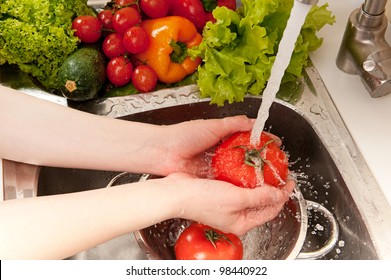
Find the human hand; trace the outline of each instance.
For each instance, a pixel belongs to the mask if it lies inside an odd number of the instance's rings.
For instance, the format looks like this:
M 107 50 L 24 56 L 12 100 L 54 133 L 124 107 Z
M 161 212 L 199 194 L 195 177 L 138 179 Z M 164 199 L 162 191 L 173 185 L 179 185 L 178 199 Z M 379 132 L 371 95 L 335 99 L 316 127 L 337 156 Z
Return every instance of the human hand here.
M 253 121 L 245 116 L 235 116 L 221 119 L 195 120 L 176 124 L 165 127 L 165 133 L 162 134 L 163 151 L 164 158 L 161 158 L 160 170 L 156 174 L 165 176 L 173 172 L 184 172 L 205 177 L 211 169 L 208 167 L 207 150 L 215 145 L 224 138 L 238 131 L 248 131 L 252 129 Z
M 202 223 L 223 231 L 241 235 L 253 228 L 263 224 L 273 219 L 278 215 L 289 198 L 295 186 L 296 182 L 290 178 L 282 189 L 265 185 L 264 186 L 252 189 L 241 188 L 225 182 L 221 181 L 205 179 L 199 179 L 183 173 L 175 173 L 171 175 L 159 180 L 174 188 L 175 196 L 181 200 L 175 203 L 174 207 L 177 212 L 173 216 L 193 220 Z

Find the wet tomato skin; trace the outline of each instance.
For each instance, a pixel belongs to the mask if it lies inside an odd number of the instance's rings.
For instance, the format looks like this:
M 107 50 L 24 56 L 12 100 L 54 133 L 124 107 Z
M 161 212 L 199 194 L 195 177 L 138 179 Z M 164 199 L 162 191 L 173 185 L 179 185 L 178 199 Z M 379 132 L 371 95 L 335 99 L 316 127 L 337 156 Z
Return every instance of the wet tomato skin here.
M 243 257 L 243 245 L 239 237 L 230 233 L 225 233 L 203 224 L 197 223 L 193 223 L 185 229 L 179 237 L 175 244 L 174 249 L 177 260 L 241 260 Z M 211 235 L 217 238 L 212 242 L 210 237 Z
M 234 134 L 222 142 L 216 149 L 212 159 L 212 168 L 215 179 L 228 182 L 240 187 L 249 188 L 253 188 L 257 187 L 262 183 L 276 187 L 283 187 L 287 179 L 289 171 L 288 166 L 288 159 L 285 153 L 268 134 L 262 132 L 259 144 L 255 148 L 250 142 L 251 131 L 247 132 L 239 132 Z M 259 169 L 246 163 L 246 151 L 257 150 L 263 149 L 259 154 L 258 162 L 262 161 L 262 167 Z M 259 178 L 263 178 L 263 182 L 259 182 Z

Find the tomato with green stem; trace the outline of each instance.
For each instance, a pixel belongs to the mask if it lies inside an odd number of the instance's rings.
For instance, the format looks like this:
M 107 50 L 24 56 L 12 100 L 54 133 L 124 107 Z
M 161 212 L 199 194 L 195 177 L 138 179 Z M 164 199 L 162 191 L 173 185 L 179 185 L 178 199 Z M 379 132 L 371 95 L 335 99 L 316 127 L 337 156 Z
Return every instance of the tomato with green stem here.
M 262 132 L 259 143 L 255 146 L 251 144 L 250 140 L 251 132 L 239 132 L 234 134 L 221 143 L 216 149 L 212 159 L 212 167 L 215 179 L 226 181 L 240 187 L 253 188 L 266 184 L 276 187 L 284 187 L 289 172 L 288 167 L 288 158 L 285 152 L 281 150 L 277 140 L 268 133 Z
M 183 231 L 176 242 L 174 248 L 177 261 L 178 260 L 241 260 L 243 257 L 243 245 L 240 239 L 237 235 L 230 233 L 225 233 L 206 225 L 198 223 L 193 223 Z

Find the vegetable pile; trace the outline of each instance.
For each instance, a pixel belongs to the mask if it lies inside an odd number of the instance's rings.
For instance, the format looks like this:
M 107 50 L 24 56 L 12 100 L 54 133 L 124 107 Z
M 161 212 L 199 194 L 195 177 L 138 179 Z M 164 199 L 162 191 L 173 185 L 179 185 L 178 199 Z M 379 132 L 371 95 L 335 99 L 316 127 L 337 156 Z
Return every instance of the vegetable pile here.
M 23 71 L 36 78 L 45 88 L 55 92 L 60 92 L 69 99 L 81 101 L 102 96 L 106 97 L 148 92 L 161 88 L 197 83 L 202 97 L 211 97 L 211 103 L 220 104 L 242 101 L 246 94 L 261 95 L 270 74 L 276 53 L 294 0 L 242 0 L 242 6 L 237 9 L 236 0 L 111 0 L 99 12 L 87 6 L 87 0 L 3 0 L 0 5 L 0 64 L 16 64 Z M 321 46 L 322 40 L 315 35 L 325 24 L 333 24 L 334 18 L 327 9 L 327 5 L 313 7 L 304 24 L 290 63 L 282 83 L 294 80 L 301 75 L 303 67 L 308 63 L 308 54 Z M 92 47 L 95 51 L 89 50 L 90 55 L 80 59 L 69 60 L 69 56 L 82 57 L 74 54 L 84 47 Z M 103 67 L 105 75 L 88 75 L 98 68 L 100 73 Z M 97 51 L 103 54 L 104 61 L 100 57 Z M 95 76 L 100 80 L 94 83 Z
M 123 87 L 125 94 L 140 92 L 148 92 L 154 90 L 158 85 L 174 85 L 182 81 L 187 77 L 195 72 L 202 61 L 198 56 L 189 57 L 188 50 L 202 42 L 202 32 L 207 20 L 214 20 L 209 10 L 221 5 L 227 5 L 234 9 L 237 5 L 234 0 L 225 1 L 219 0 L 164 0 L 160 1 L 152 0 L 114 0 L 108 3 L 103 10 L 99 12 L 98 18 L 102 26 L 102 32 L 103 37 L 102 50 L 109 60 L 107 68 L 107 79 L 113 87 L 106 87 L 110 96 L 116 95 L 116 88 L 120 95 Z M 77 27 L 74 23 L 75 34 L 84 42 L 91 42 L 90 38 L 82 38 L 82 26 Z
M 18 65 L 22 71 L 30 74 L 35 77 L 47 88 L 51 89 L 57 87 L 57 74 L 59 68 L 67 57 L 78 48 L 79 41 L 73 34 L 73 30 L 71 29 L 72 19 L 79 15 L 91 15 L 95 12 L 87 6 L 87 0 L 5 0 L 0 2 L 0 65 L 7 63 Z
M 230 103 L 241 101 L 247 93 L 255 95 L 261 94 L 269 77 L 279 43 L 288 20 L 294 0 L 242 0 L 242 6 L 236 12 L 225 8 L 218 7 L 213 12 L 213 16 L 217 19 L 216 23 L 207 23 L 203 31 L 203 42 L 192 54 L 202 57 L 204 63 L 198 70 L 199 77 L 197 82 L 201 92 L 202 97 L 211 97 L 211 102 L 222 106 L 226 100 Z M 320 7 L 314 6 L 309 13 L 303 26 L 290 63 L 286 70 L 283 82 L 292 81 L 301 75 L 303 67 L 307 66 L 309 53 L 321 46 L 322 40 L 315 35 L 324 25 L 334 23 L 334 18 L 327 9 L 327 4 Z

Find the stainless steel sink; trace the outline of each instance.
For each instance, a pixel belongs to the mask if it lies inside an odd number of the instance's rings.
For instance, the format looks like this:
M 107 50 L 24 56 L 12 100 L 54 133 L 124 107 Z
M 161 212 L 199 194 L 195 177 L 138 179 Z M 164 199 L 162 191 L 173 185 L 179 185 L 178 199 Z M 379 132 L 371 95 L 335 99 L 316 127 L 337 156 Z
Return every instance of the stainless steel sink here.
M 298 81 L 290 90 L 296 89 L 302 91 L 301 97 L 294 105 L 277 99 L 272 106 L 265 129 L 283 138 L 284 148 L 290 155 L 291 169 L 297 174 L 299 187 L 305 198 L 319 203 L 328 209 L 334 216 L 339 226 L 339 236 L 335 247 L 321 259 L 376 259 L 391 258 L 391 237 L 385 233 L 391 228 L 391 209 L 356 147 L 333 104 L 316 70 L 312 67 L 307 67 L 305 77 Z M 216 118 L 241 114 L 256 117 L 262 98 L 249 95 L 242 103 L 227 104 L 224 108 L 210 105 L 208 99 L 199 99 L 197 86 L 188 86 L 147 94 L 98 100 L 85 103 L 67 103 L 70 107 L 96 114 L 127 120 L 165 125 L 193 119 Z M 73 192 L 105 187 L 117 172 L 54 168 L 41 166 L 39 170 L 36 182 L 32 184 L 32 194 L 40 196 Z M 146 259 L 145 255 L 140 249 L 131 233 L 72 257 L 80 259 Z M 327 240 L 330 234 L 328 220 L 316 211 L 311 211 L 307 236 L 302 251 L 312 251 L 322 246 Z M 127 181 L 136 181 L 140 179 L 141 174 L 132 174 Z M 5 183 L 8 172 L 4 172 Z

